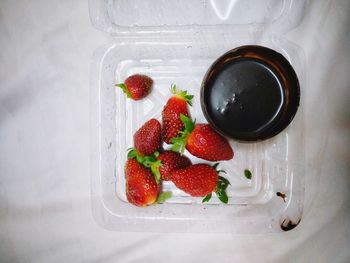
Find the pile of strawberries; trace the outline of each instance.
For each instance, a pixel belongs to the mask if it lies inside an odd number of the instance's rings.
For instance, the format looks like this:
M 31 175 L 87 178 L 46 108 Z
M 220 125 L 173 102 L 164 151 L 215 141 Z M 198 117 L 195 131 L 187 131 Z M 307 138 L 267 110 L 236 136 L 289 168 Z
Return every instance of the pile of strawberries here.
M 216 161 L 229 160 L 233 158 L 233 151 L 227 140 L 213 129 L 209 124 L 197 123 L 191 119 L 188 109 L 188 105 L 192 105 L 193 96 L 184 91 L 178 91 L 174 84 L 171 89 L 173 95 L 167 102 L 162 111 L 162 125 L 157 119 L 151 119 L 145 122 L 133 135 L 134 148 L 129 149 L 128 156 L 125 167 L 126 189 L 126 195 L 129 202 L 137 206 L 143 207 L 155 203 L 161 203 L 172 196 L 170 192 L 162 192 L 162 181 L 171 181 L 181 190 L 194 197 L 204 197 L 203 202 L 209 201 L 214 191 L 222 203 L 228 203 L 228 197 L 226 192 L 229 182 L 226 178 L 219 176 L 219 172 L 225 172 L 217 170 L 218 163 L 212 166 L 204 163 L 193 164 L 184 154 L 185 149 L 194 156 L 209 161 Z M 149 93 L 153 82 L 149 77 L 142 75 L 133 75 L 117 86 L 122 88 L 128 97 L 136 100 L 141 99 Z M 163 150 L 163 142 L 171 146 L 171 150 Z

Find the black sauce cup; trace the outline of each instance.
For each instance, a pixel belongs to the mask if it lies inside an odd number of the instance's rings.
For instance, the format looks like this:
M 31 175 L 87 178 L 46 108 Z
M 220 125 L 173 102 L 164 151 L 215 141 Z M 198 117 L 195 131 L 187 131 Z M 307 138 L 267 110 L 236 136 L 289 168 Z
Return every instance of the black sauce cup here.
M 274 136 L 282 131 L 291 123 L 298 109 L 300 98 L 300 90 L 298 78 L 292 66 L 284 56 L 274 50 L 261 46 L 250 45 L 248 46 L 242 46 L 229 51 L 217 59 L 210 67 L 204 77 L 201 88 L 201 104 L 202 110 L 207 120 L 219 133 L 236 140 L 245 142 L 265 140 Z

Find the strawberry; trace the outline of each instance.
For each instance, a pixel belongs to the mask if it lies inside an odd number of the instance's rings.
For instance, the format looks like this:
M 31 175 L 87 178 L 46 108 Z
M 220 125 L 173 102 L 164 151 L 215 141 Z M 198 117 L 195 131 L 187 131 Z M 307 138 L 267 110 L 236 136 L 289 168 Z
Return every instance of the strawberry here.
M 169 99 L 163 109 L 162 114 L 162 125 L 163 123 L 162 131 L 163 139 L 166 143 L 170 143 L 172 138 L 178 136 L 179 131 L 184 130 L 184 125 L 180 118 L 180 114 L 187 116 L 189 116 L 187 104 L 192 105 L 191 101 L 194 95 L 188 95 L 186 91 L 176 91 L 176 85 L 172 85 L 171 90 L 174 95 Z
M 140 154 L 145 155 L 151 155 L 161 147 L 161 125 L 158 120 L 154 119 L 151 119 L 145 123 L 142 127 L 138 129 L 134 135 L 133 140 L 134 138 L 134 145 L 136 149 Z
M 182 155 L 182 157 L 179 153 L 171 151 L 163 151 L 157 158 L 157 160 L 161 161 L 161 165 L 159 166 L 159 170 L 161 177 L 162 180 L 169 181 L 172 179 L 172 174 L 175 170 L 187 167 L 187 166 L 191 165 L 191 161 L 186 157 Z
M 207 160 L 212 161 L 229 160 L 233 158 L 233 151 L 226 138 L 225 138 L 218 133 L 208 124 L 196 124 L 190 120 L 187 116 L 181 115 L 180 117 L 185 126 L 185 130 L 180 132 L 180 136 L 172 139 L 173 146 L 171 150 L 179 151 L 183 154 L 185 148 L 192 154 L 197 157 Z
M 178 188 L 194 197 L 205 197 L 202 202 L 206 202 L 210 200 L 213 191 L 217 194 L 218 198 L 224 203 L 228 203 L 228 198 L 226 193 L 226 189 L 230 183 L 226 178 L 217 175 L 220 171 L 216 171 L 217 164 L 212 167 L 207 164 L 196 164 L 180 169 L 176 170 L 172 175 L 172 181 Z
M 137 206 L 143 207 L 152 204 L 157 201 L 158 196 L 160 191 L 160 185 L 156 181 L 150 170 L 145 167 L 141 164 L 135 159 L 128 159 L 125 166 L 126 188 L 126 192 L 127 200 L 131 203 Z
M 153 84 L 153 80 L 149 77 L 145 75 L 137 74 L 129 76 L 124 83 L 117 84 L 114 86 L 120 87 L 124 92 L 127 96 L 127 97 L 135 100 L 139 100 L 145 97 L 149 93 L 151 88 Z

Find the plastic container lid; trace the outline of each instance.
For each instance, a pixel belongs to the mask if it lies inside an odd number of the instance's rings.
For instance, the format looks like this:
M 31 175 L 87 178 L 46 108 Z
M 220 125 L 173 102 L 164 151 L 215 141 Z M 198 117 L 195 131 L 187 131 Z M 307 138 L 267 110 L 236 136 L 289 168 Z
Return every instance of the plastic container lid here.
M 177 34 L 181 32 L 198 30 L 202 31 L 218 30 L 217 25 L 224 26 L 224 30 L 232 30 L 232 26 L 239 26 L 247 28 L 261 28 L 272 27 L 274 32 L 285 32 L 293 28 L 300 22 L 304 9 L 304 1 L 294 0 L 208 0 L 173 1 L 161 0 L 89 0 L 90 12 L 91 21 L 96 28 L 111 34 L 122 34 L 134 32 L 141 33 L 172 33 Z

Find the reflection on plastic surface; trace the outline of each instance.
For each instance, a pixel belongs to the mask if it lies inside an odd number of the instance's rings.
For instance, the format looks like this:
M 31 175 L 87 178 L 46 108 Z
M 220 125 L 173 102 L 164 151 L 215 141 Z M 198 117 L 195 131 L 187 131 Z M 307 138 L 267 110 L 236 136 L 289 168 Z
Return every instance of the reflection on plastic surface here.
M 221 20 L 225 20 L 228 19 L 235 5 L 239 0 L 220 1 L 214 0 L 210 0 L 211 5 L 216 14 Z M 224 3 L 225 4 L 224 7 L 219 8 L 220 3 Z M 228 3 L 228 4 L 225 3 L 229 2 Z

